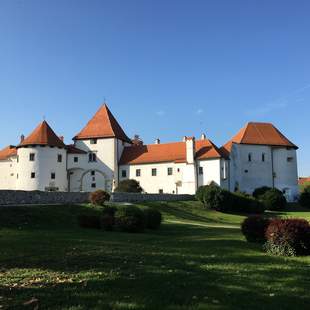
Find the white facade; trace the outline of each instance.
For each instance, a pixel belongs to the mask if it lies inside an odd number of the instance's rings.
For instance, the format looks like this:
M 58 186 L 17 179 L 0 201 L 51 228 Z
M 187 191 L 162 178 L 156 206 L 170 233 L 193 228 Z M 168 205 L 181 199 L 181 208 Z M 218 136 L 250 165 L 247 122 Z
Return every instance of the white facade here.
M 35 142 L 17 146 L 16 151 L 6 156 L 0 150 L 0 189 L 33 190 L 81 191 L 90 192 L 101 188 L 111 193 L 122 179 L 134 179 L 138 181 L 146 193 L 154 193 L 194 194 L 199 186 L 214 182 L 225 189 L 233 191 L 238 190 L 251 193 L 258 187 L 264 186 L 275 187 L 283 191 L 289 200 L 293 200 L 298 194 L 298 184 L 296 147 L 292 147 L 233 143 L 229 154 L 224 154 L 204 136 L 196 142 L 194 138 L 187 138 L 181 143 L 166 144 L 166 150 L 172 154 L 169 160 L 163 160 L 164 151 L 159 154 L 158 158 L 154 155 L 150 161 L 140 161 L 129 160 L 122 163 L 122 156 L 127 151 L 135 153 L 137 147 L 144 152 L 151 152 L 161 146 L 159 139 L 155 145 L 131 145 L 129 139 L 122 130 L 106 106 L 103 106 L 83 130 L 81 135 L 74 138 L 74 145 L 70 147 L 60 142 L 63 147 L 50 146 L 47 142 L 43 145 Z M 103 122 L 108 122 L 108 126 L 104 126 L 104 131 L 109 131 L 106 136 L 91 136 L 92 130 L 97 130 Z M 55 141 L 56 135 L 48 128 L 51 141 Z M 37 132 L 40 126 L 32 137 L 41 137 Z M 45 129 L 49 125 L 43 124 Z
M 267 146 L 261 145 L 253 145 L 233 144 L 230 156 L 231 160 L 230 165 L 230 186 L 231 190 L 238 190 L 252 194 L 255 189 L 262 186 L 274 187 L 284 192 L 288 200 L 293 201 L 298 194 L 298 184 L 297 159 L 296 150 L 292 148 Z

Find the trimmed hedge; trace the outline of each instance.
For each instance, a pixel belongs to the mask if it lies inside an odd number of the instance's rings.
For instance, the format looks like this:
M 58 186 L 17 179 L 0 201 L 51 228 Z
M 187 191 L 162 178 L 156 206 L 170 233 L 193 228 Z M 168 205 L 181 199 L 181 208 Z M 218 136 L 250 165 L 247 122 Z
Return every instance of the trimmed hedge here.
M 299 200 L 299 204 L 304 207 L 309 208 L 310 208 L 310 186 L 306 186 L 308 187 L 305 187 L 303 191 L 300 195 Z
M 238 192 L 236 193 L 232 193 L 214 184 L 209 185 L 200 187 L 197 192 L 196 196 L 199 200 L 203 202 L 205 207 L 219 211 L 224 212 L 236 212 L 247 213 L 254 214 L 263 213 L 265 209 L 264 205 L 259 201 L 255 199 L 250 195 Z
M 260 200 L 265 206 L 266 210 L 275 211 L 279 211 L 284 210 L 287 204 L 287 202 L 285 197 L 281 191 L 275 188 L 267 191 L 261 197 L 260 195 Z
M 161 224 L 162 220 L 162 216 L 161 212 L 154 208 L 150 207 L 145 207 L 147 208 L 143 208 L 142 210 L 144 213 L 146 220 L 146 226 L 148 229 L 152 229 L 154 230 L 159 228 Z
M 266 251 L 272 254 L 277 255 L 291 256 L 298 255 L 306 255 L 310 254 L 310 227 L 309 222 L 303 219 L 276 219 L 271 221 L 266 231 L 266 236 L 267 242 L 265 246 Z
M 119 206 L 116 211 L 114 216 L 115 218 L 115 224 L 116 228 L 122 231 L 135 233 L 139 232 L 143 232 L 146 227 L 147 221 L 146 223 L 146 218 L 144 212 L 139 208 L 135 206 Z
M 268 191 L 272 189 L 271 187 L 265 186 L 261 186 L 263 187 L 256 188 L 253 193 L 252 196 L 257 199 L 259 199 L 259 197 L 263 195 Z
M 106 203 L 105 202 L 110 200 L 110 194 L 103 190 L 98 190 L 91 193 L 90 194 L 90 200 L 93 205 L 102 206 Z
M 265 235 L 268 227 L 271 221 L 270 219 L 257 215 L 252 216 L 248 217 L 242 222 L 241 226 L 241 230 L 243 234 L 248 242 L 255 242 L 262 243 L 266 242 L 266 237 Z
M 80 227 L 85 228 L 99 229 L 101 228 L 100 217 L 98 216 L 84 215 L 80 215 L 78 218 L 78 222 Z
M 115 188 L 115 192 L 119 192 L 134 193 L 141 193 L 143 190 L 138 181 L 132 179 L 128 179 L 126 180 L 120 181 L 116 189 Z

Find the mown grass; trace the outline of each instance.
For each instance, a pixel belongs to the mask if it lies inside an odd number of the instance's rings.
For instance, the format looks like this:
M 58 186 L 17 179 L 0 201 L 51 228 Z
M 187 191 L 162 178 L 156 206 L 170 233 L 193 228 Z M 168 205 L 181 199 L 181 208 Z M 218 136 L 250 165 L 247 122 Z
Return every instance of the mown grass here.
M 77 214 L 99 214 L 101 209 L 88 206 L 52 206 L 10 207 L 0 209 L 0 304 L 3 309 L 34 309 L 38 303 L 40 309 L 273 309 L 308 309 L 310 301 L 310 261 L 309 257 L 287 258 L 269 256 L 263 252 L 260 245 L 247 243 L 240 232 L 239 226 L 244 216 L 224 214 L 214 211 L 204 210 L 199 202 L 173 202 L 169 203 L 150 203 L 163 212 L 165 221 L 159 231 L 148 231 L 143 234 L 131 234 L 84 229 L 80 229 L 77 224 Z M 289 206 L 287 211 L 275 215 L 284 216 L 298 216 L 310 219 L 309 212 L 296 206 Z M 35 297 L 29 305 L 23 304 Z

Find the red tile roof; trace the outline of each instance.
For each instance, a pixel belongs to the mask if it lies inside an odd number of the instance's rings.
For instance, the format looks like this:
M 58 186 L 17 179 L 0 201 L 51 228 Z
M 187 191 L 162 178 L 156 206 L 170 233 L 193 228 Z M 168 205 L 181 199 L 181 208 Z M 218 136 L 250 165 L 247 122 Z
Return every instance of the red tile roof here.
M 131 141 L 125 133 L 114 117 L 109 109 L 106 104 L 103 104 L 93 117 L 82 130 L 72 139 L 77 140 L 97 138 L 109 138 L 114 137 L 127 142 L 131 143 Z
M 10 146 L 5 147 L 4 149 L 0 150 L 0 160 L 5 160 L 12 156 L 16 156 L 17 155 L 17 151 L 15 146 L 10 145 Z
M 66 147 L 62 140 L 58 137 L 48 124 L 46 121 L 44 121 L 38 125 L 33 132 L 20 143 L 17 147 L 19 147 L 31 145 L 42 145 L 58 147 L 62 148 Z
M 119 164 L 121 165 L 130 164 L 135 164 L 156 163 L 165 162 L 186 163 L 186 142 L 175 142 L 173 143 L 160 144 L 142 145 L 136 145 L 124 148 Z M 200 160 L 215 158 L 221 158 L 222 156 L 219 150 L 211 141 L 206 139 L 207 140 L 201 140 L 195 141 L 196 156 L 195 157 Z
M 238 132 L 236 136 L 235 136 L 223 146 L 220 150 L 224 153 L 229 154 L 231 150 L 233 143 L 239 144 L 264 145 L 290 147 L 297 149 L 299 148 L 286 138 L 273 124 L 269 123 L 264 123 L 250 122 Z
M 87 154 L 87 152 L 76 147 L 72 144 L 68 145 L 66 145 L 67 153 L 70 154 Z
M 298 182 L 300 186 L 301 185 L 302 185 L 306 183 L 310 183 L 310 177 L 300 177 Z

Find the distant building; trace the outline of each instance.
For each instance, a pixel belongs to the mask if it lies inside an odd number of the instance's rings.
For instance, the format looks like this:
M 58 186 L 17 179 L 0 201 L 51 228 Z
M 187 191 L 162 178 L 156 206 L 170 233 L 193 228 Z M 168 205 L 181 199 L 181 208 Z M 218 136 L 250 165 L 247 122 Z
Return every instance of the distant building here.
M 255 188 L 265 185 L 278 188 L 283 191 L 289 200 L 293 200 L 298 194 L 297 160 L 296 155 L 297 146 L 292 143 L 271 124 L 267 123 L 249 123 L 223 147 L 219 148 L 203 134 L 197 141 L 194 137 L 184 137 L 182 141 L 170 143 L 162 143 L 157 138 L 154 144 L 144 145 L 142 140 L 137 135 L 133 140 L 129 139 L 106 105 L 103 105 L 89 122 L 73 139 L 74 143 L 70 145 L 65 145 L 62 137 L 58 137 L 50 127 L 46 121 L 40 123 L 36 129 L 27 137 L 22 136 L 20 143 L 16 146 L 9 146 L 0 151 L 0 189 L 36 190 L 51 191 L 93 191 L 97 189 L 104 189 L 111 192 L 122 179 L 136 179 L 145 191 L 151 193 L 157 193 L 194 194 L 199 186 L 208 184 L 213 181 L 224 188 L 233 191 L 237 190 L 252 193 Z

